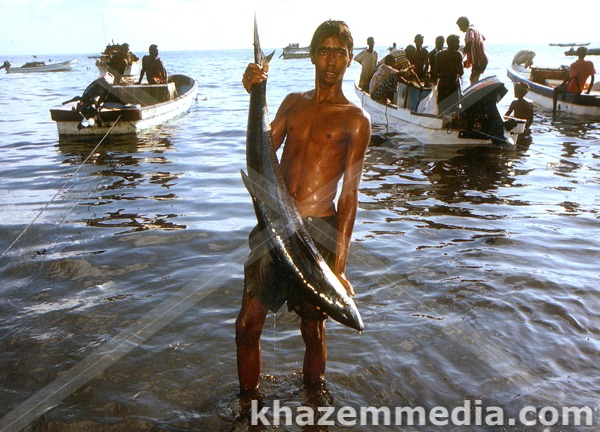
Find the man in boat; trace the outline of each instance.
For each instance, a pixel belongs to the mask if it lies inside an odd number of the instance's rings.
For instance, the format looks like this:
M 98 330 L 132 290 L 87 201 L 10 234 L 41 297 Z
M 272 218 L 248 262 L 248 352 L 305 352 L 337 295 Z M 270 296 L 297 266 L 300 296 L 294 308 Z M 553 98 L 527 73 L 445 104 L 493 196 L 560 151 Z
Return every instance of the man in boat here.
M 398 82 L 408 83 L 411 79 L 416 85 L 420 85 L 419 79 L 414 71 L 414 66 L 410 64 L 403 69 L 398 70 L 397 61 L 393 54 L 388 54 L 384 59 L 384 63 L 378 67 L 370 82 L 369 89 L 370 97 L 374 100 L 382 103 L 386 103 L 390 102 L 395 103 L 394 96 Z
M 456 107 L 460 100 L 461 94 L 461 78 L 464 72 L 462 57 L 459 51 L 460 37 L 456 35 L 450 35 L 447 39 L 447 49 L 440 52 L 436 55 L 433 76 L 433 82 L 437 84 L 437 102 L 439 115 L 449 115 Z
M 488 63 L 488 60 L 484 44 L 485 38 L 469 21 L 467 17 L 463 16 L 458 18 L 456 23 L 461 31 L 465 33 L 465 45 L 463 49 L 463 53 L 466 54 L 466 60 L 464 63 L 464 68 L 471 68 L 470 83 L 472 85 L 479 81 L 480 76 L 484 73 Z
M 590 94 L 591 89 L 594 83 L 595 68 L 593 62 L 585 59 L 588 51 L 587 47 L 581 46 L 576 51 L 578 59 L 570 65 L 569 72 L 569 82 L 567 86 L 567 92 L 571 93 L 580 94 L 585 91 L 587 81 L 591 76 L 591 81 L 587 89 L 586 94 Z
M 135 54 L 131 53 L 128 43 L 123 43 L 118 50 L 113 53 L 109 65 L 109 70 L 115 78 L 115 84 L 121 84 L 121 79 L 127 69 L 134 61 L 138 61 L 139 59 Z
M 361 64 L 361 72 L 359 80 L 359 87 L 364 91 L 368 92 L 369 88 L 369 84 L 377 66 L 378 54 L 374 49 L 374 37 L 368 37 L 367 42 L 368 48 L 363 50 L 354 57 L 354 61 Z
M 555 88 L 553 92 L 553 114 L 555 116 L 559 95 L 565 93 L 565 92 L 579 95 L 585 91 L 587 80 L 591 77 L 590 85 L 587 88 L 586 94 L 590 94 L 592 88 L 594 83 L 595 68 L 593 62 L 585 60 L 588 50 L 586 47 L 582 46 L 577 49 L 577 52 L 578 59 L 569 66 L 569 78 Z
M 414 38 L 415 46 L 415 51 L 411 58 L 411 62 L 415 67 L 415 72 L 419 79 L 419 80 L 423 82 L 428 81 L 427 77 L 427 73 L 429 68 L 429 54 L 427 50 L 423 47 L 424 38 L 421 34 L 417 34 Z
M 148 84 L 162 84 L 167 83 L 168 77 L 167 72 L 162 60 L 159 56 L 159 53 L 157 45 L 153 44 L 149 46 L 149 54 L 142 57 L 142 66 L 139 77 L 138 84 L 141 84 L 144 74 L 146 74 Z
M 370 119 L 365 112 L 347 99 L 342 90 L 343 77 L 353 58 L 353 38 L 345 22 L 328 20 L 321 24 L 314 33 L 310 47 L 310 58 L 315 67 L 315 89 L 289 94 L 282 102 L 271 124 L 272 140 L 276 150 L 283 145 L 280 164 L 285 183 L 311 236 L 330 267 L 351 296 L 355 290 L 344 275 L 357 208 L 359 184 L 365 155 L 371 134 Z M 255 227 L 250 234 L 249 241 L 251 252 L 245 264 L 242 306 L 236 322 L 236 334 L 238 375 L 242 393 L 251 394 L 258 388 L 261 370 L 260 336 L 269 310 L 276 311 L 287 300 L 289 309 L 301 316 L 300 330 L 306 347 L 303 366 L 303 381 L 310 387 L 323 383 L 327 358 L 325 326 L 326 315 L 300 296 L 290 279 L 272 258 L 259 228 Z M 248 92 L 252 85 L 267 80 L 266 68 L 262 69 L 256 64 L 249 64 L 243 76 L 243 84 Z M 337 184 L 342 179 L 340 194 L 336 206 Z
M 434 70 L 435 60 L 436 55 L 444 49 L 445 37 L 440 35 L 440 36 L 436 37 L 435 42 L 435 46 L 429 53 L 429 71 L 428 71 L 430 79 L 432 79 Z

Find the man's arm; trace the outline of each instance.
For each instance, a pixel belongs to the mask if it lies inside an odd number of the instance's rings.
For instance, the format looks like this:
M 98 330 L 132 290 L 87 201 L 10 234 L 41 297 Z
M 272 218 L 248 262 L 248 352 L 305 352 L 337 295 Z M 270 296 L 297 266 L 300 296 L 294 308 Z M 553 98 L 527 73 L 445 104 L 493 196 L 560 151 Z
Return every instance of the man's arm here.
M 336 256 L 333 271 L 338 277 L 350 295 L 354 295 L 353 287 L 346 278 L 345 271 L 358 204 L 358 189 L 363 168 L 365 154 L 371 138 L 371 127 L 369 118 L 363 114 L 355 120 L 350 133 L 350 142 L 347 153 L 342 186 L 337 208 L 337 237 Z
M 142 82 L 143 77 L 145 73 L 145 63 L 142 59 L 142 66 L 140 72 L 138 83 L 139 84 L 143 83 Z

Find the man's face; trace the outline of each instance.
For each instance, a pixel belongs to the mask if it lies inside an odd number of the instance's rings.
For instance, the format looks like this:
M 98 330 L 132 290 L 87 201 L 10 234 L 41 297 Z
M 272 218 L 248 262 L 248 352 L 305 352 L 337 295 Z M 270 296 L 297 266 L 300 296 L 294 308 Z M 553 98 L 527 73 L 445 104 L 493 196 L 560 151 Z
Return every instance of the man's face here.
M 347 68 L 349 67 L 353 55 L 349 52 L 348 47 L 335 36 L 331 36 L 321 41 L 317 47 L 314 54 L 311 58 L 312 63 L 315 65 L 317 82 L 327 85 L 332 85 L 341 81 Z

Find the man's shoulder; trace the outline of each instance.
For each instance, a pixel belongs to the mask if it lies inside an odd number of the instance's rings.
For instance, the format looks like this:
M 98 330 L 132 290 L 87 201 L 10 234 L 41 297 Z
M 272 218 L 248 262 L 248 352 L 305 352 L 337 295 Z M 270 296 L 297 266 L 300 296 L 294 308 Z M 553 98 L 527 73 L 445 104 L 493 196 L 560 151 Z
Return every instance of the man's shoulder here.
M 351 122 L 355 122 L 362 126 L 366 127 L 370 127 L 370 115 L 362 108 L 351 101 L 348 101 L 346 105 L 344 106 L 345 110 L 344 114 L 347 120 Z

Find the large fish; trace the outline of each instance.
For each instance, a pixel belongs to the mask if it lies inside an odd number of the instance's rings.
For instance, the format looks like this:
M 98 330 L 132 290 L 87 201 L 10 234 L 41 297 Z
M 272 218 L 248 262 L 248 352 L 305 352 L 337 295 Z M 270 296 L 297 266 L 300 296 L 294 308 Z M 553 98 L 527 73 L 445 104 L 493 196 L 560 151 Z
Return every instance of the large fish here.
M 322 257 L 305 227 L 295 204 L 286 188 L 272 141 L 266 98 L 266 81 L 251 88 L 247 135 L 247 147 L 246 152 L 248 175 L 242 170 L 242 179 L 252 198 L 259 226 L 262 231 L 267 233 L 269 247 L 272 253 L 290 275 L 296 280 L 306 299 L 326 313 L 333 319 L 360 332 L 364 327 L 360 314 L 352 298 Z M 268 62 L 273 55 L 265 57 L 260 47 L 255 17 L 254 30 L 254 42 L 255 62 L 262 65 Z

